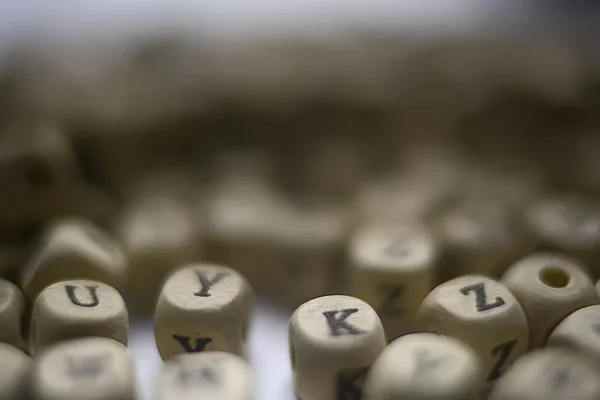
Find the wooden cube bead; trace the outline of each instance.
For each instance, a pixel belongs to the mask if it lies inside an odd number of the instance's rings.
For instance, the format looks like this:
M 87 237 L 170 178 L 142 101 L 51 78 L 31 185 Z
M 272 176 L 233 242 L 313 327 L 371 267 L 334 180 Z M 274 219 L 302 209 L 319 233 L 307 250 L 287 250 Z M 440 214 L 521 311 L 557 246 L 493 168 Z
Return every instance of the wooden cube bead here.
M 547 253 L 537 253 L 519 261 L 509 268 L 500 280 L 516 297 L 527 314 L 531 333 L 531 347 L 534 348 L 543 346 L 552 330 L 562 319 L 577 309 L 600 302 L 592 282 L 582 266 L 576 261 L 564 256 Z
M 349 296 L 333 295 L 313 299 L 300 306 L 292 315 L 289 328 L 290 357 L 296 394 L 303 400 L 349 400 L 359 398 L 364 380 L 371 365 L 385 347 L 386 339 L 381 322 L 375 311 L 364 301 Z
M 128 342 L 129 324 L 129 318 L 124 300 L 117 290 L 103 283 L 89 280 L 73 280 L 59 282 L 51 285 L 44 289 L 36 299 L 33 306 L 30 333 L 30 343 L 31 351 L 37 353 L 40 349 L 58 341 L 85 336 L 98 336 L 110 338 L 125 344 Z
M 177 356 L 166 363 L 159 378 L 157 392 L 155 400 L 194 400 L 198 399 L 209 400 L 253 400 L 253 379 L 250 367 L 244 359 L 230 353 L 214 351 L 210 352 L 185 354 Z
M 350 241 L 349 256 L 350 260 L 349 277 L 350 294 L 367 302 L 379 313 L 389 341 L 403 334 L 421 329 L 416 318 L 422 301 L 432 288 L 439 254 L 436 241 L 423 227 L 381 223 L 364 224 L 357 230 Z
M 12 400 L 28 398 L 27 386 L 30 372 L 33 364 L 32 359 L 22 351 L 6 343 L 0 343 L 0 400 Z
M 500 277 L 506 267 L 527 253 L 532 248 L 525 231 L 518 218 L 519 216 L 510 204 L 484 196 L 460 201 L 440 213 L 435 224 L 442 251 L 442 259 L 437 279 L 438 283 L 466 274 L 481 274 L 494 277 Z
M 600 371 L 592 362 L 569 350 L 558 348 L 549 348 L 536 350 L 518 359 L 510 369 L 497 381 L 488 398 L 492 400 L 560 400 L 564 399 L 591 400 L 600 398 Z
M 595 360 L 600 367 L 600 305 L 592 305 L 578 310 L 569 315 L 559 323 L 549 336 L 547 343 L 547 347 L 564 347 L 576 350 L 581 352 Z
M 158 350 L 161 356 L 165 360 L 173 356 L 184 353 L 195 353 L 207 350 L 229 352 L 240 355 L 244 354 L 253 295 L 250 287 L 244 277 L 230 268 L 211 264 L 192 264 L 184 266 L 172 274 L 166 281 L 161 291 L 156 308 L 154 329 Z
M 26 346 L 23 335 L 23 323 L 25 320 L 26 303 L 25 296 L 17 286 L 8 281 L 0 279 L 0 342 L 7 343 L 22 350 L 26 350 Z
M 547 198 L 532 205 L 526 212 L 526 220 L 531 231 L 537 242 L 538 249 L 544 251 L 556 251 L 565 252 L 588 266 L 596 279 L 600 278 L 600 266 L 597 266 L 600 254 L 600 205 L 593 200 L 583 196 L 567 195 Z
M 485 378 L 479 357 L 468 345 L 456 339 L 447 336 L 428 333 L 418 333 L 404 336 L 395 340 L 385 349 L 372 366 L 364 386 L 363 400 L 413 399 L 444 400 L 465 399 L 478 399 L 483 390 Z
M 446 282 L 434 288 L 421 304 L 420 315 L 425 329 L 461 339 L 473 347 L 481 359 L 486 381 L 490 382 L 498 378 L 506 366 L 511 364 L 515 359 L 526 352 L 529 347 L 529 330 L 525 314 L 517 300 L 505 286 L 490 278 L 478 275 L 465 275 Z
M 93 337 L 63 342 L 49 348 L 38 357 L 32 373 L 32 387 L 36 400 L 135 400 L 136 396 L 134 372 L 132 359 L 128 350 L 123 344 L 107 338 Z
M 198 260 L 201 252 L 201 239 L 195 215 L 186 203 L 172 196 L 166 195 L 146 197 L 132 201 L 119 216 L 115 226 L 115 233 L 128 257 L 130 279 L 128 286 L 128 291 L 138 311 L 145 313 L 153 311 L 164 279 L 180 265 Z
M 22 274 L 22 287 L 27 296 L 32 299 L 47 286 L 55 282 L 72 279 L 87 279 L 100 281 L 119 289 L 123 289 L 127 276 L 127 261 L 124 253 L 118 244 L 106 233 L 88 221 L 76 218 L 62 218 L 53 222 L 48 228 L 42 237 L 41 242 Z

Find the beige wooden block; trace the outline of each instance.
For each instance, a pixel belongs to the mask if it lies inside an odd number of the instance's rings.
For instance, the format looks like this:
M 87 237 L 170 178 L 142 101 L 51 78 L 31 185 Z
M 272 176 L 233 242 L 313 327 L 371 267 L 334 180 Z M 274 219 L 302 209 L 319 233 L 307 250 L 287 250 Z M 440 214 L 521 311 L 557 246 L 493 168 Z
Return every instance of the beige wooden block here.
M 588 266 L 595 277 L 600 279 L 600 268 L 597 264 L 600 256 L 600 204 L 588 197 L 577 195 L 563 195 L 543 199 L 531 206 L 526 212 L 526 220 L 540 250 L 565 252 Z
M 547 343 L 547 347 L 563 347 L 579 351 L 585 355 L 591 357 L 600 367 L 600 305 L 592 305 L 578 310 L 564 318 L 552 332 L 549 337 Z
M 416 399 L 439 400 L 452 400 L 457 399 L 474 400 L 479 398 L 483 389 L 485 379 L 479 357 L 467 344 L 451 337 L 429 333 L 418 333 L 404 336 L 393 341 L 381 354 L 372 366 L 364 386 L 363 400 L 411 400 Z
M 562 255 L 547 253 L 536 253 L 525 258 L 512 265 L 503 276 L 501 281 L 515 296 L 527 314 L 531 333 L 531 347 L 534 348 L 543 346 L 552 330 L 562 319 L 577 309 L 600 302 L 593 284 L 582 265 L 574 260 Z
M 128 350 L 123 344 L 107 338 L 93 337 L 95 338 L 84 338 L 63 342 L 49 348 L 38 357 L 32 373 L 32 387 L 36 400 L 135 400 L 136 396 L 134 371 L 132 358 Z
M 487 196 L 480 196 L 459 200 L 439 215 L 435 224 L 443 255 L 437 279 L 438 283 L 466 274 L 481 274 L 496 277 L 500 277 L 508 265 L 517 260 L 532 249 L 531 242 L 520 222 L 520 216 L 510 204 Z
M 419 309 L 422 301 L 433 287 L 435 269 L 439 259 L 438 245 L 430 233 L 422 227 L 415 226 L 373 222 L 359 227 L 351 239 L 349 253 L 350 266 L 347 272 L 349 276 L 349 293 L 367 302 L 377 311 L 385 329 L 388 340 L 392 340 L 403 334 L 416 331 L 421 329 L 417 319 Z
M 244 188 L 239 186 L 215 194 L 210 202 L 207 214 L 207 233 L 209 241 L 209 259 L 232 267 L 244 275 L 259 293 L 274 298 L 280 303 L 295 307 L 308 299 L 335 292 L 335 288 L 340 282 L 340 271 L 344 242 L 347 236 L 350 222 L 347 211 L 344 207 L 315 205 L 303 207 L 286 202 L 274 193 L 257 185 L 249 185 Z
M 26 350 L 26 347 L 23 335 L 23 324 L 25 320 L 25 315 L 27 303 L 24 295 L 17 286 L 8 281 L 0 279 L 0 342 L 7 343 L 22 350 Z
M 496 383 L 489 396 L 490 400 L 591 400 L 600 398 L 600 370 L 590 361 L 567 349 L 553 348 L 535 350 L 517 360 L 514 364 Z
M 32 353 L 58 341 L 86 336 L 98 336 L 111 338 L 124 344 L 128 343 L 129 323 L 128 313 L 124 300 L 118 291 L 112 287 L 100 282 L 88 280 L 69 280 L 53 284 L 44 289 L 36 299 L 33 306 L 30 331 L 30 346 Z
M 240 355 L 244 355 L 253 296 L 251 288 L 243 277 L 232 269 L 218 265 L 197 263 L 184 266 L 172 274 L 166 281 L 159 296 L 154 321 L 154 327 L 157 346 L 161 357 L 165 360 L 182 353 L 195 353 L 207 350 L 212 351 L 225 351 Z
M 0 400 L 9 400 L 24 399 L 28 398 L 29 393 L 27 388 L 30 373 L 33 363 L 32 359 L 22 351 L 6 343 L 0 343 Z
M 290 356 L 295 389 L 298 397 L 304 400 L 348 400 L 360 398 L 363 383 L 370 367 L 386 345 L 386 339 L 381 322 L 375 311 L 364 301 L 349 296 L 333 295 L 313 299 L 300 306 L 292 315 L 289 327 Z
M 119 289 L 123 289 L 127 276 L 127 262 L 126 257 L 119 245 L 110 236 L 90 222 L 82 219 L 71 217 L 64 217 L 56 220 L 47 228 L 34 254 L 23 271 L 21 279 L 23 289 L 28 298 L 33 299 L 45 287 L 51 284 L 62 280 L 77 279 L 87 279 L 100 281 Z
M 506 367 L 529 349 L 529 330 L 525 314 L 517 300 L 505 286 L 490 278 L 479 275 L 465 275 L 441 284 L 431 291 L 422 303 L 420 314 L 425 329 L 461 339 L 472 347 L 482 360 L 482 366 L 486 381 L 491 382 L 498 378 Z
M 158 385 L 155 400 L 194 400 L 198 399 L 207 400 L 253 400 L 253 375 L 249 365 L 244 359 L 231 353 L 212 351 L 213 352 L 185 354 L 176 357 L 165 363 L 158 381 Z
M 17 226 L 43 222 L 46 218 L 56 215 L 70 199 L 64 193 L 72 192 L 73 187 L 83 184 L 71 144 L 63 132 L 51 125 L 34 123 L 23 123 L 11 126 L 0 136 L 0 184 L 3 189 L 3 195 L 0 201 L 0 221 L 13 226 Z
M 128 292 L 137 310 L 147 314 L 155 309 L 157 299 L 163 282 L 169 274 L 182 264 L 199 260 L 202 249 L 202 242 L 197 219 L 195 214 L 187 203 L 167 193 L 162 195 L 156 194 L 132 200 L 119 215 L 115 224 L 115 236 L 120 242 L 127 256 L 129 267 L 129 275 L 134 278 L 128 281 Z

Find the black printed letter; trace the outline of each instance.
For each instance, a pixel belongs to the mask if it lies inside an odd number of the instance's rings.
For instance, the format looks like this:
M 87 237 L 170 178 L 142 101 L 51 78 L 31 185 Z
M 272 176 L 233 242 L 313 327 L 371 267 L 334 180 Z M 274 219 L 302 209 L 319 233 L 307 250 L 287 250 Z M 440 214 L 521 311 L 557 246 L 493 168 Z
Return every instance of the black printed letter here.
M 82 307 L 89 307 L 89 308 L 97 306 L 99 304 L 99 300 L 97 294 L 97 290 L 98 286 L 85 286 L 89 291 L 92 298 L 91 302 L 86 303 L 82 303 L 77 297 L 75 293 L 77 286 L 70 285 L 66 285 L 65 288 L 70 301 L 75 305 Z
M 344 335 L 344 331 L 348 334 L 353 335 L 357 335 L 365 333 L 365 332 L 353 326 L 345 321 L 350 315 L 360 311 L 354 307 L 353 309 L 335 310 L 331 311 L 323 312 L 323 314 L 327 320 L 328 324 L 330 328 L 330 335 L 335 336 L 340 336 Z M 336 317 L 339 312 L 340 318 Z
M 477 284 L 471 285 L 461 288 L 460 291 L 463 295 L 468 296 L 471 291 L 475 291 L 476 303 L 476 307 L 478 312 L 486 311 L 494 308 L 499 307 L 505 304 L 504 300 L 500 297 L 496 297 L 494 303 L 487 303 L 487 296 L 485 290 L 484 283 L 479 283 Z
M 212 342 L 212 338 L 195 338 L 195 345 L 193 348 L 190 343 L 190 336 L 184 336 L 175 334 L 171 336 L 179 342 L 183 349 L 188 353 L 194 353 L 203 351 L 206 346 L 211 342 Z
M 498 360 L 491 371 L 488 377 L 487 381 L 491 381 L 497 379 L 502 373 L 502 368 L 506 362 L 510 354 L 517 343 L 516 339 L 498 345 L 493 348 L 491 354 L 493 356 L 499 355 Z
M 362 382 L 361 378 L 365 377 L 368 371 L 368 368 L 362 368 L 354 370 L 343 371 L 338 374 L 336 395 L 335 400 L 360 400 L 362 396 Z M 357 381 L 361 380 L 361 382 Z
M 208 278 L 205 274 L 196 271 L 199 280 L 201 285 L 201 290 L 195 294 L 195 296 L 204 297 L 210 297 L 211 295 L 209 292 L 210 288 L 221 280 L 229 274 L 225 273 L 217 273 L 212 280 Z

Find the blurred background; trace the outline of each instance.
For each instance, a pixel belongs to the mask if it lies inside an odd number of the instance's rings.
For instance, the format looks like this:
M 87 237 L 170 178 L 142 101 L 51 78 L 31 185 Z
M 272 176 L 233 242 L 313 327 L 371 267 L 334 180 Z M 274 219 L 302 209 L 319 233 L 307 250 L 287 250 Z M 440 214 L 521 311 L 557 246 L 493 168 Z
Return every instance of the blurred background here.
M 509 228 L 521 213 L 543 196 L 559 192 L 595 199 L 600 193 L 600 60 L 598 6 L 594 1 L 333 1 L 280 2 L 276 1 L 56 1 L 0 1 L 0 233 L 4 274 L 14 274 L 47 221 L 64 214 L 82 214 L 113 233 L 128 250 L 134 276 L 150 268 L 158 272 L 151 281 L 131 285 L 129 295 L 140 319 L 132 333 L 132 348 L 138 359 L 140 380 L 146 394 L 160 365 L 152 335 L 150 316 L 154 299 L 135 290 L 155 292 L 174 265 L 201 259 L 224 263 L 242 271 L 263 299 L 257 310 L 248 353 L 258 376 L 257 400 L 292 399 L 287 358 L 287 314 L 300 302 L 318 295 L 343 290 L 344 243 L 353 228 L 365 220 L 417 222 L 439 232 L 446 222 L 452 239 L 469 229 L 452 221 L 465 200 L 506 205 L 511 212 L 499 215 Z M 484 243 L 497 253 L 490 271 L 507 262 L 503 252 L 505 235 Z M 135 232 L 152 232 L 149 244 L 139 245 Z M 148 248 L 162 248 L 166 262 Z

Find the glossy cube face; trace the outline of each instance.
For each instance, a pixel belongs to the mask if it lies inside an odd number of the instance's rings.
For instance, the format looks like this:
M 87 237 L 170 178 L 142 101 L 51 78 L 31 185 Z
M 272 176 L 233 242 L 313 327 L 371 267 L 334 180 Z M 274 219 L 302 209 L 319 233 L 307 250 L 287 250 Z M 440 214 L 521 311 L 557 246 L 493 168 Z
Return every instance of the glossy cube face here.
M 30 394 L 27 387 L 29 375 L 31 369 L 33 365 L 33 361 L 29 356 L 19 349 L 8 344 L 4 343 L 0 343 L 0 399 L 5 400 L 28 398 Z
M 253 379 L 250 367 L 244 359 L 230 353 L 213 351 L 211 352 L 185 354 L 177 356 L 166 363 L 159 378 L 157 390 L 156 400 L 194 400 L 200 398 L 204 400 L 219 400 L 223 399 L 236 400 L 253 400 Z
M 578 351 L 592 357 L 600 366 L 600 305 L 592 305 L 575 311 L 562 320 L 549 336 L 546 346 L 550 347 L 564 347 Z
M 465 275 L 442 284 L 435 288 L 424 300 L 421 306 L 420 314 L 424 328 L 442 334 L 458 338 L 472 346 L 482 360 L 487 382 L 490 382 L 498 378 L 506 367 L 529 349 L 529 329 L 524 312 L 517 300 L 506 287 L 490 278 L 477 275 Z
M 309 301 L 300 306 L 292 316 L 289 329 L 290 355 L 296 393 L 301 399 L 354 399 L 360 392 L 370 366 L 386 345 L 385 335 L 379 318 L 373 309 L 364 301 L 348 296 L 335 295 L 317 298 Z
M 540 347 L 544 345 L 553 328 L 564 318 L 572 312 L 580 308 L 600 303 L 593 284 L 585 268 L 573 259 L 560 255 L 548 253 L 537 253 L 523 259 L 511 266 L 503 276 L 501 281 L 517 298 L 527 314 L 531 332 L 532 347 Z
M 31 351 L 36 353 L 51 344 L 66 339 L 88 336 L 98 336 L 110 338 L 127 345 L 129 329 L 129 322 L 128 313 L 123 298 L 117 290 L 105 284 L 95 281 L 81 280 L 59 282 L 49 286 L 43 290 L 37 298 L 33 306 L 30 334 L 30 345 Z
M 244 353 L 249 320 L 253 298 L 252 292 L 246 280 L 238 273 L 226 267 L 210 264 L 192 264 L 180 268 L 167 279 L 160 293 L 155 315 L 155 336 L 160 355 L 165 360 L 173 356 L 184 353 L 193 353 L 205 351 L 225 351 L 240 355 Z
M 23 326 L 26 304 L 25 298 L 20 289 L 10 282 L 0 279 L 0 327 L 0 342 L 7 343 L 22 350 L 27 350 L 23 336 Z
M 528 399 L 535 400 L 550 399 L 554 400 L 565 399 L 594 399 L 600 397 L 600 371 L 597 366 L 588 359 L 568 349 L 550 348 L 536 350 L 518 359 L 510 370 L 497 381 L 489 397 L 493 400 L 501 400 L 508 399 L 523 400 Z
M 122 344 L 111 339 L 94 337 L 62 342 L 47 349 L 38 358 L 32 374 L 32 386 L 36 399 L 45 400 L 97 400 L 101 399 L 114 400 L 132 400 L 136 398 L 133 362 L 127 348 Z
M 127 262 L 126 257 L 119 245 L 110 236 L 88 221 L 76 218 L 62 218 L 51 223 L 43 236 L 40 244 L 24 270 L 22 274 L 22 287 L 27 296 L 32 299 L 48 285 L 62 280 L 77 279 L 88 279 L 100 281 L 119 289 L 123 288 L 127 275 Z
M 364 400 L 411 399 L 478 399 L 483 390 L 485 378 L 479 358 L 475 352 L 465 343 L 451 337 L 429 333 L 417 333 L 403 336 L 392 342 L 377 359 L 371 368 L 364 389 Z
M 403 334 L 420 329 L 417 319 L 418 311 L 422 301 L 432 288 L 435 271 L 438 260 L 438 246 L 434 239 L 422 228 L 414 226 L 393 225 L 381 223 L 361 226 L 350 241 L 350 258 L 349 279 L 350 293 L 371 305 L 378 313 L 386 330 L 387 338 L 391 340 Z

